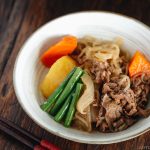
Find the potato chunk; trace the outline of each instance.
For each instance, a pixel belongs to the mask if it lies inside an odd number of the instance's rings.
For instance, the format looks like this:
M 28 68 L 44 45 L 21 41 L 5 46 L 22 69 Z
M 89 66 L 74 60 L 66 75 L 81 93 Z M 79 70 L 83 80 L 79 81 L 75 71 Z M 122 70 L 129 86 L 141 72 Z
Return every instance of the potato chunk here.
M 49 71 L 44 78 L 40 85 L 40 89 L 44 97 L 46 97 L 46 98 L 52 94 L 55 90 L 62 82 L 70 72 L 76 65 L 76 63 L 71 57 L 67 56 L 64 56 L 62 57 L 55 62 L 51 67 Z

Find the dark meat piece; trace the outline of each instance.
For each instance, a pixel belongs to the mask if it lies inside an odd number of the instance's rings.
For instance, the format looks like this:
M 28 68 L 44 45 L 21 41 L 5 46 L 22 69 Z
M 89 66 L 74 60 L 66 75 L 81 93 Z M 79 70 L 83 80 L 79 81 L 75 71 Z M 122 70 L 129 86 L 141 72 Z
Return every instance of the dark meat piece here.
M 105 131 L 102 127 L 102 123 L 105 119 L 105 126 L 108 125 L 110 131 L 118 131 L 122 130 L 126 128 L 135 122 L 135 118 L 134 120 L 133 117 L 140 116 L 146 117 L 150 115 L 150 109 L 145 110 L 145 106 L 148 101 L 148 95 L 150 91 L 150 78 L 146 76 L 143 79 L 141 76 L 131 80 L 131 88 L 129 87 L 128 89 L 124 90 L 125 86 L 123 85 L 125 85 L 127 81 L 123 82 L 120 82 L 120 77 L 122 76 L 119 76 L 115 77 L 111 77 L 109 82 L 106 82 L 104 85 L 103 83 L 101 99 L 102 101 L 101 103 L 103 108 L 105 109 L 105 113 L 99 117 L 97 121 L 97 125 L 100 126 L 99 129 L 101 131 Z
M 107 122 L 106 121 L 104 115 L 106 112 L 106 111 L 103 106 L 101 106 L 99 112 L 98 116 L 96 120 L 97 120 L 96 125 L 96 126 L 99 130 L 101 132 L 110 132 L 110 129 Z
M 116 67 L 113 62 L 106 61 L 104 62 L 100 62 L 96 60 L 92 60 L 91 65 L 92 63 L 92 67 L 90 69 L 91 73 L 95 75 L 95 82 L 98 83 L 104 82 L 108 82 L 110 81 L 112 77 L 117 76 L 119 76 L 121 73 L 126 72 L 124 68 L 125 67 L 126 69 L 128 65 L 127 63 L 127 59 L 124 58 L 126 57 L 121 57 L 123 58 L 118 58 L 120 59 L 115 61 L 119 63 L 118 64 L 119 68 Z
M 93 107 L 94 106 L 99 106 L 100 100 L 100 94 L 98 88 L 97 90 L 95 86 L 94 97 Z
M 111 100 L 109 96 L 106 94 L 105 94 L 102 100 L 102 106 L 104 107 L 106 111 L 105 115 L 105 119 L 109 127 L 111 128 L 113 122 L 121 116 L 122 108 L 122 107 L 115 102 L 116 101 Z
M 136 122 L 136 120 L 132 118 L 127 118 L 122 116 L 120 119 L 113 123 L 114 131 L 117 131 L 115 132 L 124 130 Z
M 92 67 L 90 68 L 90 72 L 94 75 L 94 79 L 95 83 L 102 83 L 102 81 L 108 81 L 109 83 L 111 72 L 109 68 L 110 67 L 108 63 L 109 62 L 101 62 L 94 60 L 96 61 L 92 61 Z
M 112 91 L 110 94 L 113 99 L 115 99 L 115 100 L 117 104 L 122 104 L 120 105 L 124 106 L 128 103 L 127 102 L 125 99 L 125 94 L 123 93 L 118 93 L 114 94 Z
M 132 78 L 131 79 L 131 84 L 132 82 L 131 87 L 133 89 L 135 96 L 138 106 L 144 109 L 148 101 L 148 96 L 150 92 L 150 75 L 143 75 L 145 74 L 137 76 L 136 76 Z
M 106 121 L 104 120 L 106 119 L 102 120 L 102 121 L 99 127 L 98 126 L 99 130 L 99 131 L 103 132 L 107 133 L 105 132 L 110 132 L 110 129 Z
M 102 93 L 105 93 L 103 94 L 114 91 L 115 90 L 119 91 L 119 88 L 117 84 L 115 83 L 107 82 L 109 83 L 105 83 L 103 86 Z M 118 88 L 117 89 L 117 87 L 118 87 Z
M 146 118 L 147 117 L 150 115 L 150 109 L 145 109 L 145 110 L 139 107 L 138 108 L 137 116 L 138 115 Z
M 113 91 L 112 88 L 112 84 L 107 84 L 109 83 L 103 85 L 103 89 L 102 93 L 107 93 Z M 116 84 L 113 85 L 116 86 Z
M 113 126 L 116 130 L 117 129 L 124 124 L 125 124 L 125 122 L 123 118 L 121 118 L 119 119 L 114 122 L 113 121 Z
M 72 57 L 77 61 L 80 66 L 81 67 L 87 71 L 90 75 L 96 84 L 101 84 L 105 82 L 109 82 L 111 78 L 111 77 L 121 75 L 119 74 L 126 72 L 127 74 L 128 66 L 128 58 L 127 60 L 125 56 L 122 56 L 114 62 L 109 60 L 104 62 L 101 62 L 96 59 L 92 58 L 87 59 L 85 55 L 85 45 L 83 43 L 79 43 L 77 48 L 71 56 Z
M 95 83 L 100 84 L 103 82 L 109 82 L 111 77 L 115 75 L 119 75 L 121 72 L 121 70 L 116 69 L 116 65 L 115 67 L 114 64 L 107 61 L 103 62 L 101 62 L 95 59 L 85 59 L 87 58 L 83 55 L 85 54 L 81 52 L 81 53 L 77 55 L 73 54 L 71 56 L 79 63 L 80 67 L 81 67 L 87 71 L 90 75 L 94 81 Z
M 100 115 L 99 113 L 99 117 L 97 123 L 100 127 L 102 125 L 103 120 L 105 120 L 105 124 L 107 123 L 110 130 L 111 131 L 119 131 L 124 129 L 128 127 L 129 125 L 129 123 L 127 123 L 127 118 L 129 118 L 130 122 L 135 122 L 130 117 L 135 115 L 137 112 L 137 105 L 135 97 L 133 90 L 130 89 L 132 88 L 129 88 L 125 90 L 124 91 L 125 87 L 124 85 L 127 85 L 127 83 L 125 83 L 129 81 L 124 80 L 124 82 L 119 82 L 122 81 L 121 75 L 117 77 L 112 77 L 110 80 L 110 82 L 108 82 L 103 85 L 101 98 L 102 102 L 101 101 L 102 106 L 105 110 L 105 113 L 102 114 L 104 115 Z M 101 127 L 98 128 L 102 130 L 102 127 Z
M 126 91 L 125 94 L 125 98 L 127 102 L 127 105 L 125 107 L 125 113 L 130 116 L 134 115 L 137 111 L 137 105 L 136 100 L 134 94 L 134 92 L 130 89 Z
M 129 65 L 128 64 L 128 60 L 124 55 L 120 57 L 119 60 L 119 64 L 122 70 L 122 73 L 127 75 L 128 73 L 128 67 Z
M 130 116 L 136 113 L 137 111 L 136 106 L 137 106 L 134 93 L 130 88 L 124 91 L 123 85 L 121 85 L 126 83 L 124 83 L 120 84 L 119 81 L 120 81 L 119 77 L 113 77 L 115 78 L 111 78 L 111 82 L 105 83 L 103 86 L 102 93 L 104 94 L 108 94 L 108 95 L 116 104 L 120 105 L 121 108 L 122 106 L 124 113 L 125 113 L 129 116 Z
M 106 112 L 103 106 L 100 104 L 100 105 L 99 109 L 100 107 L 98 115 L 96 121 L 97 119 L 97 123 L 96 126 L 98 127 L 101 123 L 104 119 L 105 120 L 104 116 Z

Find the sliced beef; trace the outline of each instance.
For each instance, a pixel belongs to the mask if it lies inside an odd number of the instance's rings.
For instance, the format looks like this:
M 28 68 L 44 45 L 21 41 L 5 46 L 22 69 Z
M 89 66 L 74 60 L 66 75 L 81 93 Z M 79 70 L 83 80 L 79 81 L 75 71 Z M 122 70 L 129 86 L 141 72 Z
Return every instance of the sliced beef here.
M 136 120 L 132 118 L 128 118 L 123 116 L 121 116 L 121 118 L 117 120 L 117 121 L 113 123 L 114 130 L 115 132 L 124 130 L 136 122 Z
M 122 107 L 116 103 L 116 102 L 111 99 L 110 98 L 107 94 L 105 94 L 102 100 L 102 105 L 105 109 L 106 111 L 105 115 L 105 119 L 107 123 L 110 128 L 112 127 L 112 123 L 117 119 L 120 118 L 122 110 Z
M 131 79 L 131 88 L 133 89 L 135 96 L 138 106 L 144 109 L 148 101 L 148 97 L 150 92 L 150 75 L 138 75 L 140 76 L 136 76 L 132 78 Z
M 100 131 L 102 132 L 106 130 L 107 129 L 108 130 L 106 126 L 106 124 L 111 132 L 124 130 L 138 120 L 136 118 L 137 116 L 148 117 L 150 114 L 150 109 L 145 109 L 145 107 L 148 101 L 148 95 L 150 92 L 150 78 L 147 76 L 142 77 L 142 76 L 134 78 L 131 79 L 131 86 L 128 88 L 125 87 L 129 84 L 126 84 L 127 80 L 123 80 L 122 81 L 121 76 L 122 75 L 118 76 L 111 77 L 109 82 L 104 83 L 102 87 L 101 100 L 101 107 L 104 109 L 100 109 L 99 117 L 97 119 L 97 127 L 98 125 Z M 101 110 L 105 109 L 105 111 Z M 127 88 L 126 89 L 126 90 L 123 89 Z
M 100 62 L 96 60 L 86 60 L 86 63 L 85 61 L 84 66 L 81 65 L 83 69 L 87 70 L 87 71 L 91 76 L 95 83 L 100 84 L 105 81 L 109 81 L 110 79 L 111 74 L 110 67 L 108 62 Z
M 120 84 L 120 79 L 119 77 L 115 77 L 111 79 L 111 82 L 106 83 L 103 85 L 102 92 L 103 96 L 104 94 L 108 94 L 108 96 L 117 104 L 121 106 L 119 107 L 122 107 L 125 114 L 129 116 L 130 116 L 136 113 L 137 112 L 136 105 L 137 107 L 135 96 L 133 90 L 132 91 L 129 87 L 127 90 L 124 90 L 125 87 L 123 86 L 127 83 L 124 83 Z
M 150 109 L 146 109 L 146 105 L 148 102 L 148 96 L 150 93 L 150 75 L 145 74 L 141 75 L 137 75 L 129 79 L 128 72 L 128 59 L 124 55 L 119 57 L 119 59 L 114 62 L 110 61 L 101 62 L 95 59 L 88 59 L 85 57 L 84 44 L 80 44 L 77 49 L 71 56 L 75 59 L 82 68 L 87 71 L 92 78 L 95 86 L 95 98 L 94 102 L 92 106 L 92 122 L 96 122 L 96 126 L 100 132 L 112 132 L 119 131 L 123 130 L 127 128 L 137 121 L 138 116 L 146 117 L 150 115 Z M 89 45 L 90 47 L 90 42 Z
M 100 132 L 106 132 L 104 133 L 110 132 L 110 129 L 105 119 L 103 119 L 100 125 L 101 126 L 96 127 L 98 128 Z
M 124 108 L 125 112 L 128 116 L 130 116 L 134 115 L 137 111 L 137 105 L 133 90 L 130 89 L 126 91 L 125 94 L 125 99 L 127 102 L 127 103 Z
M 123 57 L 122 55 L 119 59 L 119 64 L 122 70 L 122 73 L 126 75 L 128 74 L 128 69 L 129 63 L 127 58 L 123 55 Z
M 145 118 L 149 116 L 150 114 L 150 108 L 148 109 L 143 109 L 139 107 L 138 108 L 137 116 L 138 115 L 142 117 L 146 117 Z
M 133 120 L 134 119 L 128 119 L 129 118 L 132 116 L 136 115 L 137 111 L 137 105 L 135 97 L 133 90 L 129 87 L 128 89 L 124 90 L 126 87 L 128 81 L 124 80 L 123 82 L 119 82 L 122 81 L 122 77 L 120 76 L 115 76 L 117 77 L 112 77 L 109 82 L 107 82 L 104 84 L 103 84 L 101 96 L 101 107 L 103 107 L 104 110 L 105 108 L 105 113 L 103 110 L 103 116 L 102 113 L 99 113 L 98 122 L 97 120 L 97 125 L 102 126 L 102 123 L 105 119 L 105 124 L 107 123 L 108 126 L 110 131 L 119 131 L 124 129 L 128 127 L 129 125 L 129 123 L 127 123 L 127 119 L 129 120 Z M 102 127 L 100 127 L 98 128 L 102 130 Z M 102 118 L 104 118 L 103 121 L 102 120 Z M 103 109 L 99 110 L 101 111 Z M 134 122 L 136 121 L 132 121 Z

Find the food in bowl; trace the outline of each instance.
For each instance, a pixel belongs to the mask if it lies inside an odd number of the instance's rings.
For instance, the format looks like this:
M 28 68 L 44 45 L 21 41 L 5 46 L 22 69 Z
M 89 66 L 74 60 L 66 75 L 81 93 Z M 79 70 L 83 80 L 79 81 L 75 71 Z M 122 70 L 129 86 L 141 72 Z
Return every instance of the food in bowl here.
M 111 41 L 100 40 L 89 36 L 78 39 L 75 37 L 70 35 L 63 38 L 57 43 L 49 48 L 41 57 L 41 61 L 45 67 L 50 67 L 49 71 L 40 84 L 40 90 L 45 98 L 45 102 L 41 106 L 42 110 L 51 115 L 57 122 L 61 123 L 66 127 L 74 127 L 78 129 L 90 132 L 94 130 L 97 130 L 101 132 L 115 132 L 123 130 L 134 124 L 141 117 L 148 117 L 150 114 L 150 109 L 146 108 L 150 91 L 150 61 L 138 50 L 131 59 L 126 52 L 121 49 L 122 40 L 118 39 Z

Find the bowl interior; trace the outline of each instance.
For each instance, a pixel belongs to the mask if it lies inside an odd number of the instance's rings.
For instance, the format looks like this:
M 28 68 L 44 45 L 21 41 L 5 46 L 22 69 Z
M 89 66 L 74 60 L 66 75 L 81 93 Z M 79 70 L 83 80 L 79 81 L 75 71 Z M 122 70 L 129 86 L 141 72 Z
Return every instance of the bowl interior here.
M 83 13 L 78 13 L 70 15 L 65 16 L 48 23 L 35 32 L 27 41 L 23 46 L 21 51 L 17 59 L 14 71 L 14 85 L 17 97 L 22 106 L 28 115 L 39 125 L 52 133 L 65 138 L 76 141 L 81 142 L 95 144 L 101 144 L 112 143 L 121 141 L 129 139 L 134 137 L 146 130 L 150 127 L 150 117 L 140 120 L 135 124 L 129 128 L 123 131 L 115 133 L 102 133 L 96 132 L 88 133 L 80 131 L 70 128 L 66 128 L 59 124 L 54 121 L 46 113 L 41 110 L 39 106 L 43 102 L 43 98 L 39 91 L 39 84 L 41 80 L 48 70 L 41 63 L 39 59 L 42 52 L 65 35 L 70 34 L 74 35 L 80 38 L 86 35 L 90 35 L 102 39 L 111 40 L 117 37 L 123 38 L 124 42 L 122 48 L 127 51 L 132 55 L 137 50 L 141 51 L 150 59 L 150 53 L 149 49 L 150 45 L 150 32 L 148 28 L 138 22 L 131 19 L 113 14 L 108 13 L 88 12 Z

